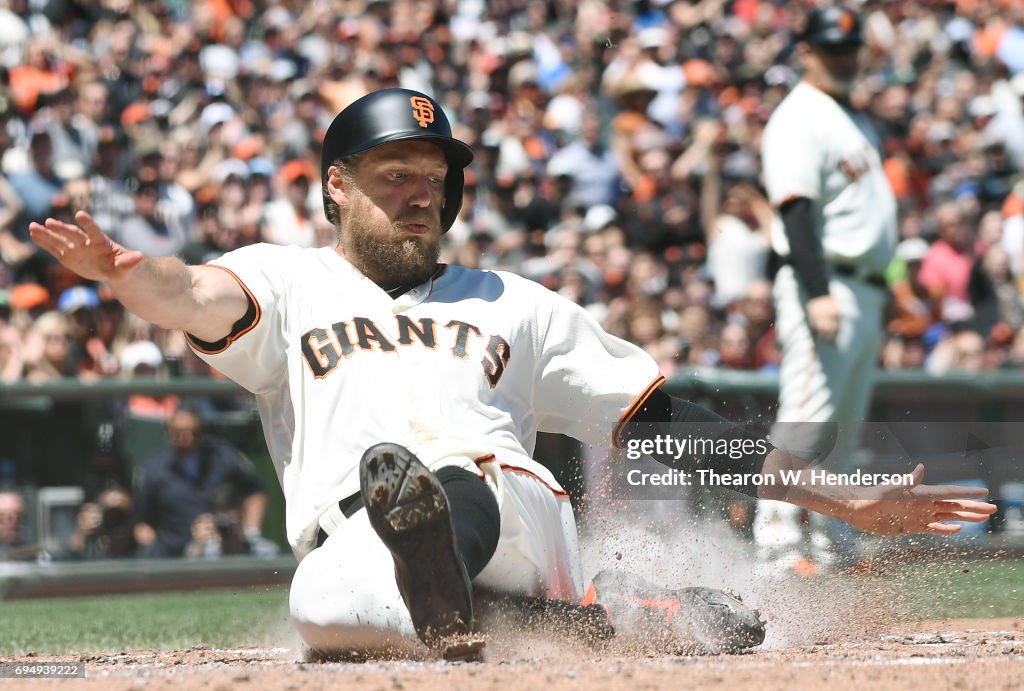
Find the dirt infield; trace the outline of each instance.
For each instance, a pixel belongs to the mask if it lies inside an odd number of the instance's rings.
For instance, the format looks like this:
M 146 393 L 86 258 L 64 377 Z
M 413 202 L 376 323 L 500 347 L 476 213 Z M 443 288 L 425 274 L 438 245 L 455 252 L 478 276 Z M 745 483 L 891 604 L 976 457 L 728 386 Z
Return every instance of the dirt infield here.
M 940 559 L 904 564 L 906 554 L 879 560 L 872 573 L 848 576 L 805 578 L 758 573 L 754 557 L 711 531 L 698 531 L 699 539 L 673 540 L 673 533 L 652 536 L 642 526 L 631 532 L 624 528 L 603 532 L 599 544 L 584 551 L 586 572 L 594 573 L 607 564 L 646 575 L 658 584 L 720 586 L 738 593 L 768 621 L 766 643 L 746 654 L 715 656 L 678 656 L 627 654 L 612 642 L 596 643 L 561 620 L 539 620 L 514 609 L 477 612 L 488 641 L 483 663 L 448 664 L 430 659 L 362 662 L 304 662 L 299 637 L 285 615 L 267 622 L 267 630 L 241 639 L 259 646 L 216 649 L 117 651 L 62 657 L 86 663 L 87 677 L 70 683 L 72 687 L 100 691 L 278 689 L 366 689 L 370 691 L 417 691 L 436 688 L 476 691 L 511 688 L 517 691 L 572 688 L 603 689 L 701 688 L 705 689 L 857 689 L 960 689 L 1024 689 L 1024 618 L 935 619 L 954 611 L 983 615 L 997 599 L 1017 604 L 1020 582 L 1012 572 L 983 568 L 986 562 L 961 561 L 949 554 Z M 0 680 L 0 688 L 39 690 L 61 682 L 30 679 Z M 17 658 L 28 663 L 62 658 L 42 654 Z M 996 590 L 964 589 L 994 579 Z M 1020 607 L 995 611 L 1018 614 Z M 952 603 L 967 605 L 957 610 L 947 608 Z M 932 621 L 910 621 L 929 615 Z
M 181 651 L 140 651 L 78 656 L 87 666 L 87 678 L 71 682 L 76 688 L 119 691 L 125 690 L 310 688 L 412 689 L 453 688 L 469 690 L 514 687 L 518 689 L 585 688 L 589 689 L 652 688 L 750 689 L 830 687 L 830 691 L 872 688 L 899 689 L 1024 689 L 1024 618 L 920 622 L 845 640 L 726 656 L 636 658 L 549 638 L 490 641 L 485 662 L 448 664 L 431 661 L 398 661 L 354 663 L 298 663 L 299 650 L 286 648 L 196 649 Z M 4 681 L 4 689 L 38 689 L 60 682 L 24 679 Z M 38 659 L 24 656 L 19 660 L 30 664 Z

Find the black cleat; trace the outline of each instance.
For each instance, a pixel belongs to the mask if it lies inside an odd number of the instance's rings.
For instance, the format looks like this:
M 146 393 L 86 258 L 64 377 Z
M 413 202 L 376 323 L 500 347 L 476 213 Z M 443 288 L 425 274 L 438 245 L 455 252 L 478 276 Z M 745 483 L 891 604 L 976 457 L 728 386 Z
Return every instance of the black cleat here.
M 660 653 L 677 654 L 738 652 L 761 644 L 765 637 L 765 624 L 758 611 L 745 605 L 740 598 L 722 590 L 700 587 L 689 587 L 674 590 L 660 587 L 621 571 L 605 570 L 594 576 L 583 605 L 599 604 L 605 608 L 620 640 L 627 645 Z
M 470 579 L 458 551 L 447 498 L 438 480 L 411 451 L 398 444 L 382 443 L 367 449 L 360 462 L 361 493 L 370 523 L 393 556 L 397 585 L 411 616 L 417 635 L 427 646 L 440 652 L 446 660 L 478 660 L 485 641 L 473 633 L 474 623 Z

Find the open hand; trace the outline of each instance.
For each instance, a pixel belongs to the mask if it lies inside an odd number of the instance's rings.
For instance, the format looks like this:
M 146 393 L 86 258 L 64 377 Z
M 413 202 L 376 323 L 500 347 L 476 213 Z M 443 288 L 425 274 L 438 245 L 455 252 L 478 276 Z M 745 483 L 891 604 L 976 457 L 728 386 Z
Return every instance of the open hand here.
M 43 224 L 32 222 L 30 226 L 31 237 L 38 245 L 49 252 L 65 266 L 84 278 L 92 280 L 105 281 L 129 270 L 140 262 L 144 256 L 141 252 L 127 249 L 116 243 L 97 226 L 91 215 L 84 211 L 78 211 L 75 216 L 77 225 L 50 218 Z
M 854 499 L 850 501 L 850 515 L 845 519 L 853 526 L 865 532 L 881 535 L 892 535 L 916 533 L 929 533 L 943 535 L 951 535 L 961 531 L 961 526 L 948 521 L 984 522 L 998 509 L 995 505 L 973 499 L 983 499 L 987 494 L 986 488 L 966 487 L 951 485 L 923 485 L 924 466 L 920 464 L 913 471 L 914 485 L 888 488 L 875 499 Z

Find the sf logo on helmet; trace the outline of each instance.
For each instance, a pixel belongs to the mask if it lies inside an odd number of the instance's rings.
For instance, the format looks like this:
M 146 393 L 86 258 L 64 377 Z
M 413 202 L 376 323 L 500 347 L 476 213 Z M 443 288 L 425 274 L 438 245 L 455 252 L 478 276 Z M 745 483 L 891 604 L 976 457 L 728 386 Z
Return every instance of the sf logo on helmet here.
M 848 11 L 843 11 L 838 16 L 837 21 L 839 29 L 845 34 L 851 33 L 855 27 L 856 19 L 853 13 Z
M 421 127 L 426 128 L 429 124 L 434 122 L 435 114 L 433 104 L 429 99 L 418 96 L 410 98 L 413 109 L 413 116 L 417 121 Z

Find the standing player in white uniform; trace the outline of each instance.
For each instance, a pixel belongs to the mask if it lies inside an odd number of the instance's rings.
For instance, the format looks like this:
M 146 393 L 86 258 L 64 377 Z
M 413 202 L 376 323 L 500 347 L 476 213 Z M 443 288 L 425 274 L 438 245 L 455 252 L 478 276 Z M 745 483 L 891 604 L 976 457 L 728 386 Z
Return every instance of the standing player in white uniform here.
M 850 9 L 834 6 L 812 12 L 797 49 L 805 75 L 774 111 L 767 124 L 762 141 L 764 181 L 772 204 L 780 210 L 785 230 L 774 228 L 773 248 L 783 261 L 775 280 L 776 326 L 781 348 L 780 393 L 777 420 L 781 423 L 839 423 L 802 428 L 828 438 L 827 444 L 815 451 L 829 454 L 826 465 L 840 471 L 856 445 L 859 426 L 870 404 L 873 377 L 882 341 L 882 317 L 888 289 L 882 276 L 893 255 L 897 238 L 895 199 L 882 167 L 877 136 L 865 114 L 852 108 L 848 99 L 858 72 L 862 36 L 859 17 Z M 754 533 L 761 534 L 780 512 L 792 521 L 794 508 L 761 504 Z M 793 425 L 776 425 L 775 437 L 796 430 Z M 840 549 L 840 558 L 853 559 L 850 545 Z
M 548 470 L 530 458 L 537 431 L 564 432 L 594 445 L 634 438 L 659 420 L 721 421 L 708 411 L 662 393 L 656 365 L 641 349 L 607 334 L 576 304 L 515 275 L 438 265 L 440 237 L 452 225 L 461 204 L 464 168 L 473 158 L 469 147 L 454 138 L 439 104 L 422 93 L 388 88 L 359 99 L 338 115 L 325 137 L 322 170 L 327 214 L 340 233 L 337 247 L 316 249 L 254 245 L 227 254 L 209 265 L 189 267 L 174 259 L 151 259 L 114 243 L 81 211 L 74 226 L 53 220 L 30 227 L 36 241 L 85 278 L 105 281 L 127 308 L 158 325 L 186 330 L 195 351 L 256 395 L 269 448 L 287 501 L 287 538 L 300 561 L 290 589 L 291 614 L 306 644 L 322 653 L 394 649 L 423 641 L 449 657 L 475 651 L 472 587 L 485 586 L 502 593 L 547 598 L 606 616 L 623 635 L 675 637 L 716 649 L 749 647 L 763 641 L 764 629 L 755 612 L 724 593 L 706 589 L 652 592 L 617 575 L 598 575 L 584 597 L 573 517 L 565 493 Z M 955 517 L 980 520 L 990 512 L 988 503 L 941 498 L 971 492 L 921 486 L 888 501 L 837 499 L 812 490 L 785 498 L 878 532 L 955 532 L 958 528 L 941 522 Z M 779 451 L 720 460 L 722 471 L 774 472 L 794 461 Z M 725 434 L 746 438 L 743 429 L 731 428 Z

